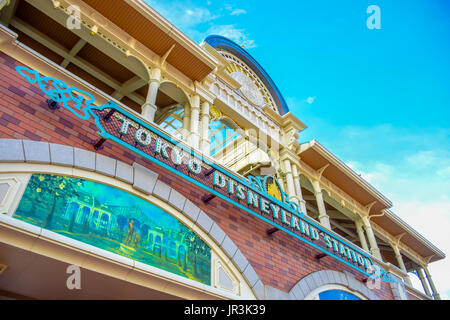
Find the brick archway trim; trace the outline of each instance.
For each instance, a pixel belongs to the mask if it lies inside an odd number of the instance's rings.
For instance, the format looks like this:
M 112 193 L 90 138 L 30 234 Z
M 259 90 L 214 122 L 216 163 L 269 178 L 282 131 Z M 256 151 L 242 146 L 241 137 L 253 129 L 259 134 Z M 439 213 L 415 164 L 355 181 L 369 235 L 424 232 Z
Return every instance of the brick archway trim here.
M 193 203 L 174 189 L 159 179 L 157 173 L 137 163 L 133 163 L 132 166 L 101 154 L 70 146 L 37 141 L 12 139 L 0 139 L 0 163 L 14 163 L 21 162 L 56 165 L 77 168 L 109 176 L 129 184 L 135 189 L 145 194 L 154 196 L 168 203 L 180 211 L 207 234 L 219 246 L 241 273 L 257 298 L 265 299 L 265 287 L 257 274 L 247 259 L 231 239 L 225 233 L 220 226 L 213 221 L 209 216 Z

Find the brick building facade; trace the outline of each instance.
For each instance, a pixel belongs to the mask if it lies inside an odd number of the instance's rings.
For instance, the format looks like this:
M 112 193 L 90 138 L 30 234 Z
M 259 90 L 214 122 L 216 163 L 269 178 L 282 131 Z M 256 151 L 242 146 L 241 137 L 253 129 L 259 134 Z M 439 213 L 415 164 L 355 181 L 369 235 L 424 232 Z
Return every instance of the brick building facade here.
M 3 296 L 11 298 L 51 298 L 56 294 L 68 298 L 139 298 L 162 299 L 176 298 L 251 299 L 323 299 L 322 292 L 337 291 L 361 299 L 439 299 L 426 267 L 428 263 L 445 257 L 440 251 L 389 211 L 390 202 L 316 142 L 299 144 L 298 135 L 306 126 L 292 115 L 272 80 L 250 55 L 227 39 L 211 36 L 199 47 L 179 32 L 161 39 L 149 37 L 132 26 L 125 28 L 120 14 L 138 16 L 148 27 L 164 29 L 155 22 L 169 23 L 140 1 L 124 1 L 115 9 L 107 8 L 98 1 L 84 1 L 81 7 L 82 30 L 75 34 L 81 38 L 69 41 L 73 31 L 55 38 L 50 28 L 61 28 L 61 17 L 69 9 L 60 2 L 50 13 L 44 10 L 53 2 L 37 5 L 21 0 L 2 8 L 0 67 L 0 193 L 1 210 L 0 263 L 5 266 L 0 276 L 0 288 Z M 83 119 L 60 102 L 58 110 L 51 108 L 51 97 L 36 83 L 19 73 L 17 67 L 36 70 L 40 75 L 63 81 L 95 96 L 97 106 L 112 100 L 136 120 L 173 137 L 182 145 L 202 154 L 226 173 L 234 174 L 238 177 L 265 176 L 265 172 L 276 178 L 283 197 L 265 190 L 260 191 L 281 201 L 324 230 L 320 235 L 329 235 L 356 248 L 356 252 L 368 257 L 380 267 L 384 276 L 373 282 L 368 269 L 344 259 L 336 259 L 331 247 L 314 246 L 252 214 L 250 202 L 242 204 L 209 191 L 174 171 L 110 139 L 102 139 L 94 117 Z M 40 202 L 43 211 L 53 211 L 38 221 L 39 210 L 33 213 L 37 193 L 44 195 L 40 182 L 68 176 L 79 179 L 83 184 L 96 183 L 113 187 L 151 203 L 189 228 L 190 239 L 197 237 L 207 253 L 200 252 L 172 232 L 170 227 L 153 220 L 144 229 L 143 218 L 128 218 L 123 228 L 113 210 L 113 202 L 92 191 L 93 206 L 85 217 L 82 205 L 70 215 L 70 203 Z M 126 59 L 140 59 L 141 52 L 151 51 L 155 54 L 142 62 L 149 76 L 137 90 L 127 90 L 130 80 L 116 89 L 104 79 L 113 78 L 115 63 L 103 58 L 106 66 L 96 65 L 100 70 L 90 70 L 95 63 L 69 49 L 78 43 L 82 47 L 92 46 L 91 56 L 114 58 L 117 50 L 126 51 Z M 44 289 L 42 279 L 36 279 L 32 290 L 18 280 L 21 264 L 31 264 L 41 258 L 43 263 L 31 269 L 44 274 L 50 270 L 61 278 L 67 277 L 63 265 L 77 265 L 93 279 L 108 277 L 111 291 L 101 289 L 102 280 L 96 280 L 75 295 L 66 289 L 66 283 L 51 283 L 50 290 Z M 432 293 L 422 275 L 425 294 L 412 287 L 407 273 L 416 270 L 421 275 L 425 271 Z M 119 234 L 120 249 L 96 248 L 93 239 L 112 238 Z M 246 147 L 252 139 L 251 130 L 271 140 L 268 147 Z M 135 77 L 140 76 L 135 60 L 123 69 Z M 231 160 L 228 151 L 209 154 L 210 150 L 221 146 L 235 154 Z M 222 141 L 213 133 L 218 129 L 225 135 L 232 129 L 233 133 Z M 45 17 L 39 26 L 31 16 L 34 11 Z M 120 40 L 126 35 L 137 40 L 128 47 Z M 65 182 L 56 186 L 57 196 L 70 186 Z M 168 240 L 157 245 L 150 231 Z M 202 254 L 211 259 L 207 266 L 198 263 Z M 109 24 L 94 24 L 101 15 Z M 181 125 L 170 131 L 178 116 Z M 56 215 L 60 224 L 47 222 Z M 143 149 L 135 135 L 135 148 Z M 263 108 L 255 107 L 260 101 L 266 101 Z M 58 217 L 55 207 L 66 212 Z M 140 95 L 144 96 L 142 108 L 138 104 Z M 165 42 L 174 45 L 158 50 Z M 108 218 L 97 210 L 108 210 Z M 83 224 L 89 231 L 82 235 Z M 65 222 L 68 230 L 59 230 Z M 122 240 L 127 234 L 134 240 Z M 213 127 L 214 120 L 223 127 Z M 145 132 L 140 141 L 149 138 Z M 47 33 L 55 43 L 44 37 Z

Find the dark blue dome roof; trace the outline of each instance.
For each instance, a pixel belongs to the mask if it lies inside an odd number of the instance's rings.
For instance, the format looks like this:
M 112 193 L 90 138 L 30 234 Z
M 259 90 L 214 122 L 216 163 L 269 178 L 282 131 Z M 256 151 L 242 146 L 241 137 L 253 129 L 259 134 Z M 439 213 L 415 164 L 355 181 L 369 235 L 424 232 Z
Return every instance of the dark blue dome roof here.
M 216 49 L 222 49 L 234 55 L 244 62 L 261 80 L 269 91 L 277 106 L 280 114 L 283 115 L 289 112 L 288 107 L 283 97 L 274 82 L 266 72 L 252 56 L 240 46 L 231 40 L 225 37 L 217 35 L 209 35 L 205 40 L 210 46 Z

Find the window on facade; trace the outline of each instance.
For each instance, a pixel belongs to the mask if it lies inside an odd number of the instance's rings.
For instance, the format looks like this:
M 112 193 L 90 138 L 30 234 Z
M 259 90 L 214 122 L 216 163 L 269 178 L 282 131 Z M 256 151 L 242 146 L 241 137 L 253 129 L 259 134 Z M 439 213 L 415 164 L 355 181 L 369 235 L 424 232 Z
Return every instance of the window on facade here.
M 180 139 L 187 139 L 188 133 L 190 126 L 190 102 L 185 92 L 174 83 L 166 81 L 161 84 L 158 90 L 155 103 L 157 110 L 155 115 L 154 122 L 174 136 Z M 185 114 L 188 117 L 185 119 Z
M 319 300 L 361 300 L 361 299 L 345 291 L 339 290 L 327 290 L 327 291 L 320 292 L 318 296 Z
M 244 134 L 244 130 L 226 116 L 220 116 L 212 119 L 209 126 L 210 154 L 219 162 L 230 169 L 244 176 L 252 175 L 257 176 L 270 174 L 273 175 L 275 174 L 271 160 L 267 153 L 259 147 L 259 141 L 253 138 L 249 138 Z
M 14 217 L 21 220 L 71 238 L 100 248 L 208 285 L 211 285 L 211 248 L 189 228 L 175 218 L 158 207 L 136 196 L 106 185 L 72 177 L 43 174 L 33 174 L 16 211 Z
M 182 136 L 183 125 L 184 109 L 180 109 L 171 113 L 160 123 L 160 127 L 164 129 L 173 136 L 179 139 L 182 139 L 183 135 Z M 158 123 L 158 120 L 154 122 Z
M 209 132 L 209 138 L 211 143 L 210 148 L 210 153 L 212 156 L 221 157 L 225 156 L 227 152 L 231 152 L 234 148 L 233 142 L 241 135 L 237 131 L 231 128 L 226 124 L 219 120 L 215 120 L 210 123 Z

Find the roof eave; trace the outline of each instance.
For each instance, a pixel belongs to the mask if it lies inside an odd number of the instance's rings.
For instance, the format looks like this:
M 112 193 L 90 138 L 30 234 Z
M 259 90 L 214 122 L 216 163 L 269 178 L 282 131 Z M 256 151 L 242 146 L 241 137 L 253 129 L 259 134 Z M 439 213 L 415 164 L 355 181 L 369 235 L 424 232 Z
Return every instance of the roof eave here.
M 397 215 L 391 211 L 389 210 L 385 210 L 385 215 L 396 223 L 401 227 L 432 251 L 434 255 L 431 259 L 433 262 L 439 260 L 443 259 L 446 257 L 445 253 L 444 253 L 418 232 L 408 224 L 404 221 Z M 438 258 L 440 259 L 433 259 L 434 257 Z
M 206 65 L 213 70 L 219 65 L 219 61 L 175 26 L 151 7 L 143 0 L 123 0 L 138 11 L 150 21 L 157 26 L 162 30 L 169 36 L 189 51 L 199 59 Z
M 326 159 L 332 163 L 338 168 L 345 174 L 362 187 L 373 196 L 382 204 L 387 208 L 392 207 L 392 202 L 384 196 L 376 189 L 364 179 L 361 177 L 343 162 L 335 156 L 316 140 L 315 139 L 307 143 L 301 144 L 299 155 L 303 152 L 311 148 L 312 148 L 319 153 Z

